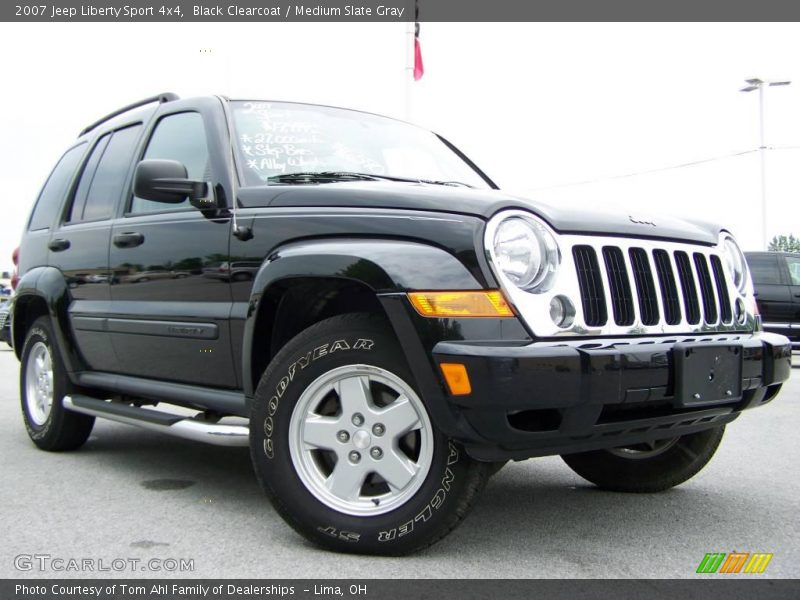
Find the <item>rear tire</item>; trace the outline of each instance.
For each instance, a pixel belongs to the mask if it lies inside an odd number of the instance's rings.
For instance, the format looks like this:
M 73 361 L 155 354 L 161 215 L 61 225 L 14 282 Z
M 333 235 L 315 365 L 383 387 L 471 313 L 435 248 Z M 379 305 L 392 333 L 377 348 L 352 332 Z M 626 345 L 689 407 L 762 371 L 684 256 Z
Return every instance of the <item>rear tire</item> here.
M 468 457 L 466 452 L 434 427 L 395 338 L 383 319 L 365 314 L 346 314 L 317 323 L 294 338 L 275 357 L 258 384 L 251 415 L 251 454 L 257 477 L 279 514 L 299 533 L 317 545 L 340 552 L 388 555 L 406 554 L 429 546 L 449 533 L 465 518 L 488 479 L 489 467 Z
M 565 455 L 561 457 L 570 468 L 580 476 L 601 488 L 612 491 L 638 493 L 660 492 L 681 484 L 696 475 L 712 458 L 722 439 L 725 426 L 715 428 L 666 440 L 659 440 L 652 446 L 642 444 L 628 448 L 618 448 Z
M 49 451 L 75 450 L 86 442 L 93 428 L 94 418 L 66 410 L 62 405 L 63 397 L 74 391 L 74 387 L 69 380 L 53 336 L 49 317 L 39 317 L 27 332 L 21 355 L 20 382 L 20 394 L 23 417 L 29 437 L 41 449 Z

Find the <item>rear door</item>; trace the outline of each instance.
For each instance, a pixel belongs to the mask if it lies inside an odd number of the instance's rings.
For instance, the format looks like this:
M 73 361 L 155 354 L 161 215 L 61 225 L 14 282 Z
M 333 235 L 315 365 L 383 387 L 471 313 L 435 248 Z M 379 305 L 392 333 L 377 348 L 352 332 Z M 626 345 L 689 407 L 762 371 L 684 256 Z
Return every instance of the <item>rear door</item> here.
M 59 220 L 51 231 L 48 245 L 50 250 L 49 263 L 62 271 L 67 282 L 72 300 L 69 309 L 69 319 L 78 348 L 89 369 L 97 371 L 115 371 L 118 365 L 109 337 L 103 330 L 110 297 L 110 279 L 108 250 L 112 216 L 116 212 L 125 187 L 134 155 L 142 134 L 142 124 L 134 124 L 104 134 L 96 140 L 82 166 L 78 180 L 71 193 Z
M 774 253 L 747 254 L 747 260 L 753 279 L 757 303 L 765 330 L 788 335 L 790 331 L 790 322 L 793 314 L 792 297 L 789 286 L 786 280 L 783 265 L 778 254 Z
M 229 281 L 202 276 L 204 268 L 228 260 L 231 225 L 228 218 L 210 219 L 184 201 L 180 204 L 164 204 L 133 197 L 128 202 L 125 213 L 113 226 L 110 249 L 112 316 L 107 321 L 121 373 L 153 379 L 235 389 L 237 382 L 233 367 L 229 330 L 229 320 L 232 303 Z M 214 121 L 209 106 L 195 107 L 184 101 L 162 105 L 141 159 L 176 159 L 186 166 L 189 178 L 207 181 L 215 186 L 225 179 L 218 144 L 213 141 Z
M 18 256 L 19 263 L 18 267 L 20 275 L 24 275 L 30 269 L 48 264 L 50 252 L 48 246 L 51 236 L 52 229 L 57 220 L 66 197 L 72 186 L 83 157 L 87 149 L 87 145 L 84 141 L 66 151 L 54 168 L 44 185 L 40 193 L 28 223 L 27 232 L 23 235 Z

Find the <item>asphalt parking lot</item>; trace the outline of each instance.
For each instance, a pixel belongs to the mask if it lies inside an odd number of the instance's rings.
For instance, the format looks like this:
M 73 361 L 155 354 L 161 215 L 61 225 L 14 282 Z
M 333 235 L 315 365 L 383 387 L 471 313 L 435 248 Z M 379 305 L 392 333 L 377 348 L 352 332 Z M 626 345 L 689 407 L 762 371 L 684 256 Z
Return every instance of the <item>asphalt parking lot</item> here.
M 687 484 L 659 495 L 624 495 L 599 491 L 572 473 L 557 456 L 509 465 L 492 479 L 474 512 L 458 530 L 426 552 L 402 559 L 336 555 L 315 549 L 286 526 L 263 497 L 251 469 L 247 449 L 212 447 L 99 420 L 88 443 L 79 451 L 57 455 L 38 451 L 28 439 L 19 413 L 16 357 L 5 345 L 0 351 L 0 438 L 3 545 L 0 549 L 0 577 L 178 576 L 212 578 L 394 578 L 399 577 L 460 578 L 691 578 L 706 552 L 774 552 L 774 557 L 762 577 L 800 577 L 800 442 L 800 355 L 794 354 L 794 378 L 771 405 L 744 415 L 729 427 L 720 450 L 707 468 Z M 14 557 L 35 554 L 100 561 L 107 567 L 116 559 L 194 559 L 194 572 L 59 572 L 48 570 L 19 571 Z

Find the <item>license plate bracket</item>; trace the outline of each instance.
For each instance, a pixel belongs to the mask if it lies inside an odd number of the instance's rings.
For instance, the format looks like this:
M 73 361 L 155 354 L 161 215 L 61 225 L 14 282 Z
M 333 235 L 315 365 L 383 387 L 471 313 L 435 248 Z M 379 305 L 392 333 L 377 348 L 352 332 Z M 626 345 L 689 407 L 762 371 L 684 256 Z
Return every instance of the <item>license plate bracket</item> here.
M 672 348 L 675 379 L 675 388 L 674 401 L 678 407 L 687 407 L 734 402 L 740 400 L 742 395 L 742 347 L 736 344 L 678 343 Z

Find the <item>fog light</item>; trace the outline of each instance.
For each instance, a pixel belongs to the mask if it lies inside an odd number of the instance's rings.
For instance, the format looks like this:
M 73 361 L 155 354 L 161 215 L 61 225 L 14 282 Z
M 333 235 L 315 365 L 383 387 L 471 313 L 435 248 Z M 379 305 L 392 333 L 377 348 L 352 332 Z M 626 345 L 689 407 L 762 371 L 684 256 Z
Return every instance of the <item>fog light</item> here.
M 550 304 L 550 315 L 551 319 L 555 325 L 561 328 L 566 328 L 572 325 L 574 320 L 575 312 L 574 306 L 568 298 L 562 295 L 552 297 Z

